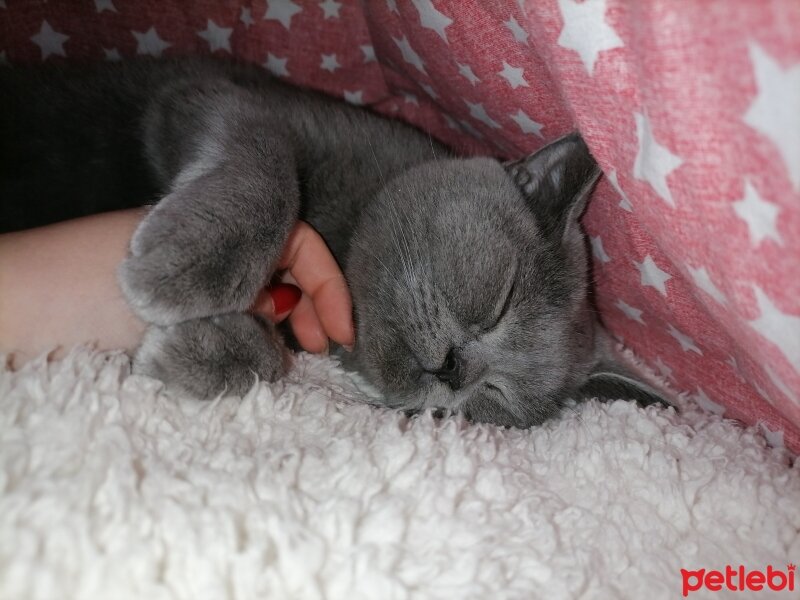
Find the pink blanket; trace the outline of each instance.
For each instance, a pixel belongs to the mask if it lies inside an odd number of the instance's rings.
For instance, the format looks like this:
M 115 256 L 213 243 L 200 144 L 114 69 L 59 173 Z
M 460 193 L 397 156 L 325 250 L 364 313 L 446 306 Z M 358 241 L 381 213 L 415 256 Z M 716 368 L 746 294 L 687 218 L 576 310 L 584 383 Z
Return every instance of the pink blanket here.
M 203 53 L 238 56 L 261 64 L 279 76 L 407 120 L 461 150 L 510 157 L 528 152 L 572 129 L 580 129 L 605 172 L 584 222 L 591 237 L 600 311 L 609 329 L 677 390 L 689 393 L 708 410 L 762 427 L 770 443 L 800 450 L 800 27 L 800 3 L 795 0 L 709 0 L 701 3 L 664 0 L 540 0 L 527 2 L 466 0 L 396 0 L 354 1 L 230 0 L 223 2 L 96 0 L 79 4 L 0 1 L 0 60 L 14 63 L 92 58 L 113 60 L 138 54 L 169 55 Z

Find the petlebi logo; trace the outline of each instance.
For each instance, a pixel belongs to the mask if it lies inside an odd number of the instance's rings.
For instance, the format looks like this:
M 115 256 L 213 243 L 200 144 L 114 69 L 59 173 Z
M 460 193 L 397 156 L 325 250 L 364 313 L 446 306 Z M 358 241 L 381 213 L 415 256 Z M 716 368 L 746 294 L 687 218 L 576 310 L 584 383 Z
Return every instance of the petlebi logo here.
M 691 593 L 703 589 L 710 591 L 774 591 L 795 591 L 795 575 L 796 565 L 789 563 L 784 571 L 769 564 L 765 570 L 748 570 L 742 565 L 735 567 L 730 565 L 726 566 L 724 571 L 700 569 L 694 570 L 681 569 L 682 581 L 682 593 L 685 598 Z

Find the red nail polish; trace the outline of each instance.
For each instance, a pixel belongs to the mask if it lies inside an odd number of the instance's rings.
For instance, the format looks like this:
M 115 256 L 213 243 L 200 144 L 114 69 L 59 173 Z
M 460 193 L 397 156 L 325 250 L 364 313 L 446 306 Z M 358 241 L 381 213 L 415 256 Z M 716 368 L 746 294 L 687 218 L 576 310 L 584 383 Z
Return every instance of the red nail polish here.
M 280 283 L 270 287 L 268 290 L 272 301 L 275 316 L 280 316 L 290 311 L 296 306 L 300 299 L 302 294 L 301 289 L 294 285 L 285 283 Z

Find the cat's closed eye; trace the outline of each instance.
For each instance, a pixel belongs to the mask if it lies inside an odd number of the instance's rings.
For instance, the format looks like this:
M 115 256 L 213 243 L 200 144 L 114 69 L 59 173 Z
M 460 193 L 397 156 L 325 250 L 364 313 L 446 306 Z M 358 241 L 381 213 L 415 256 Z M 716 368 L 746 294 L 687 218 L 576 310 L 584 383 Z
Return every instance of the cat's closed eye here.
M 489 320 L 475 326 L 473 331 L 481 335 L 488 333 L 498 327 L 508 312 L 511 305 L 516 287 L 516 276 L 511 280 L 511 284 L 505 296 L 501 296 L 505 300 L 500 304 L 496 305 L 494 313 Z
M 491 394 L 495 396 L 498 396 L 504 400 L 505 400 L 506 396 L 500 387 L 488 382 L 484 383 L 484 389 Z

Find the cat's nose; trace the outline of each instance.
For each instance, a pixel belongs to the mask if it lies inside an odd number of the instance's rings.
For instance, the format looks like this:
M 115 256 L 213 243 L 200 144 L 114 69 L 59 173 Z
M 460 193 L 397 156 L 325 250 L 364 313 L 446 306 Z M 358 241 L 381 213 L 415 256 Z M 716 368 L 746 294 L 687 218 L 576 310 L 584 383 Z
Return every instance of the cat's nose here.
M 454 391 L 460 389 L 463 384 L 463 360 L 457 348 L 451 348 L 446 357 L 441 369 L 436 372 L 436 377 L 441 381 L 448 384 Z
M 483 370 L 480 365 L 480 361 L 474 360 L 475 357 L 469 356 L 469 348 L 451 348 L 444 360 L 442 368 L 435 372 L 440 381 L 447 383 L 454 392 L 475 382 Z

